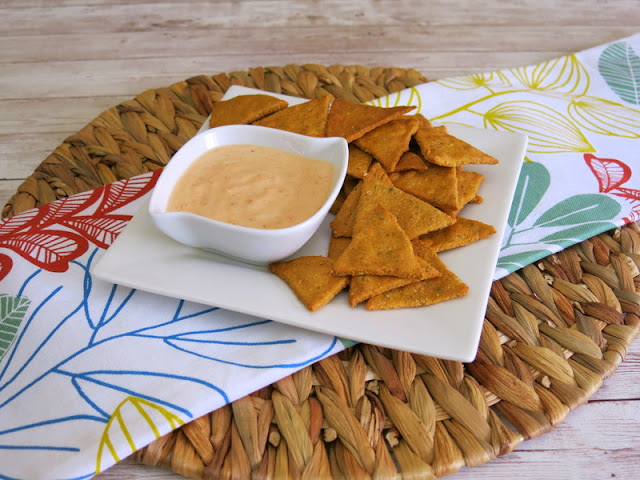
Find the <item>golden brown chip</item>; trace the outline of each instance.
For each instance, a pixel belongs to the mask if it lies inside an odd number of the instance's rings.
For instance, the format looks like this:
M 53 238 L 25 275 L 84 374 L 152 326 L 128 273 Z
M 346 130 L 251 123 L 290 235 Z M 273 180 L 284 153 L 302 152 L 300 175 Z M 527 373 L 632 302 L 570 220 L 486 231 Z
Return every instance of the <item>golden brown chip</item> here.
M 341 291 L 345 288 L 349 281 L 349 277 L 333 276 L 332 271 L 334 260 L 326 257 L 318 256 L 307 256 L 298 258 L 285 262 L 274 263 L 269 266 L 269 270 L 285 281 L 304 305 L 311 311 L 315 311 L 329 302 Z
M 468 203 L 483 203 L 484 199 L 482 196 L 477 195 Z
M 400 172 L 390 173 L 389 176 L 395 186 L 404 191 L 444 211 L 452 211 L 458 208 L 458 203 L 457 172 L 455 168 L 447 167 L 443 167 L 436 165 L 429 165 L 429 169 L 422 171 L 413 170 Z
M 254 95 L 243 95 L 232 98 L 228 100 L 220 101 L 213 104 L 209 125 L 210 128 L 226 125 L 239 124 L 249 124 L 265 116 L 286 108 L 288 106 L 288 102 L 269 95 L 259 94 Z
M 332 231 L 334 237 L 351 237 L 353 233 L 353 224 L 354 222 L 361 191 L 362 183 L 359 183 L 352 191 L 343 202 L 340 209 L 330 224 Z
M 401 117 L 376 128 L 357 139 L 354 142 L 358 147 L 374 156 L 382 165 L 389 172 L 395 171 L 398 162 L 403 153 L 408 150 L 410 141 L 420 125 L 420 120 L 413 117 Z
M 341 189 L 329 210 L 334 215 L 338 214 L 344 203 L 347 197 L 347 194 Z
M 413 152 L 409 151 L 403 154 L 398 162 L 396 166 L 395 171 L 413 170 L 427 170 L 428 168 L 427 164 L 424 161 L 421 156 Z
M 327 95 L 309 101 L 304 103 L 292 106 L 268 116 L 254 123 L 256 125 L 264 126 L 315 137 L 324 137 L 326 129 L 329 107 L 333 99 L 332 95 Z
M 385 108 L 351 102 L 341 99 L 336 99 L 332 104 L 328 119 L 326 132 L 327 136 L 337 136 L 345 138 L 349 143 L 368 132 L 417 108 L 413 106 L 402 106 Z
M 421 124 L 422 127 L 426 127 L 428 128 L 432 127 L 432 125 L 430 121 L 425 117 L 421 114 L 417 113 L 419 114 L 415 114 L 414 117 L 420 120 Z
M 462 246 L 465 246 L 495 234 L 496 230 L 493 226 L 474 220 L 461 217 L 457 217 L 456 222 L 452 225 L 443 229 L 421 236 L 412 241 L 415 250 L 417 244 L 433 249 L 436 252 L 447 250 Z
M 375 180 L 379 182 L 389 186 L 393 186 L 393 184 L 386 172 L 379 162 L 375 161 L 372 164 L 367 173 L 368 180 Z
M 468 286 L 463 282 L 440 261 L 435 252 L 423 247 L 416 249 L 416 254 L 437 268 L 442 275 L 436 278 L 415 282 L 370 298 L 365 305 L 366 310 L 383 310 L 431 305 L 462 296 L 468 294 Z
M 357 207 L 347 203 L 343 204 L 344 214 L 340 211 L 331 224 L 334 236 L 352 236 L 357 215 L 360 210 L 370 212 L 379 204 L 389 211 L 396 217 L 399 224 L 409 238 L 414 238 L 420 235 L 440 229 L 452 224 L 455 220 L 431 205 L 395 187 L 384 184 L 376 179 L 375 175 L 367 175 L 359 186 Z
M 355 215 L 360 196 L 360 184 L 359 182 L 342 203 L 340 208 L 331 224 L 334 237 L 351 237 L 353 225 L 355 219 Z M 393 186 L 391 181 L 382 167 L 378 162 L 374 161 L 366 175 L 369 180 L 376 180 L 386 185 Z
M 458 196 L 458 206 L 455 211 L 447 212 L 452 215 L 457 215 L 462 208 L 467 204 L 474 201 L 477 197 L 477 193 L 481 184 L 484 180 L 484 175 L 480 174 L 481 173 L 458 170 L 457 174 Z
M 416 132 L 415 137 L 421 149 L 423 156 L 428 162 L 443 166 L 450 167 L 466 164 L 494 164 L 499 163 L 497 159 L 483 152 L 460 139 L 449 134 L 444 126 L 430 128 L 426 127 L 422 127 Z
M 351 241 L 351 238 L 347 237 L 334 237 L 332 236 L 329 243 L 328 252 L 328 257 L 336 260 L 344 251 Z
M 335 263 L 333 271 L 336 275 L 386 275 L 417 279 L 423 274 L 423 268 L 414 255 L 411 243 L 393 215 L 379 204 L 373 210 L 357 211 L 353 239 Z
M 348 161 L 347 174 L 357 178 L 362 179 L 367 172 L 373 160 L 372 155 L 352 144 L 349 144 L 349 157 Z
M 354 306 L 374 296 L 385 292 L 414 282 L 414 280 L 404 278 L 389 276 L 357 275 L 352 277 L 349 286 L 349 295 L 348 300 L 350 305 Z M 422 259 L 417 257 L 418 261 L 423 267 L 423 275 L 421 280 L 438 277 L 442 274 L 434 267 Z

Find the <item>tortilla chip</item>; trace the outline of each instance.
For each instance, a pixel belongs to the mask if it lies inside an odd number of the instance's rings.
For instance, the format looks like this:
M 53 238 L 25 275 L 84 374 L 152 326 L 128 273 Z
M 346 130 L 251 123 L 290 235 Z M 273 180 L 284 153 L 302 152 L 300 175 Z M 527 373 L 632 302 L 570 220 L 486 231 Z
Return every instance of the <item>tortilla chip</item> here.
M 424 161 L 421 156 L 411 151 L 406 151 L 400 158 L 396 166 L 395 171 L 414 170 L 427 170 L 428 168 L 427 164 Z
M 419 279 L 423 273 L 423 268 L 414 255 L 411 243 L 394 216 L 381 205 L 377 205 L 373 210 L 367 209 L 363 211 L 359 208 L 356 216 L 353 239 L 341 255 L 335 262 L 333 272 L 337 275 L 388 275 L 406 278 Z
M 483 203 L 484 199 L 482 196 L 477 195 L 468 203 Z
M 342 207 L 347 197 L 347 194 L 341 189 L 329 210 L 331 214 L 337 215 Z
M 328 257 L 336 260 L 344 251 L 351 242 L 351 238 L 345 237 L 334 237 L 332 236 L 329 243 L 328 252 Z
M 415 137 L 421 149 L 423 155 L 428 162 L 447 167 L 452 167 L 465 164 L 497 164 L 498 160 L 492 156 L 488 155 L 476 148 L 460 139 L 449 134 L 444 126 L 430 128 L 422 127 L 416 132 Z
M 455 168 L 436 166 L 438 165 L 429 165 L 429 169 L 422 171 L 417 171 L 413 170 L 400 172 L 390 173 L 389 176 L 395 186 L 408 193 L 440 209 L 449 211 L 456 210 L 458 206 L 457 179 L 457 172 Z
M 348 161 L 347 174 L 357 178 L 362 179 L 367 172 L 373 160 L 372 155 L 359 148 L 353 144 L 349 144 L 349 157 Z
M 242 95 L 224 101 L 220 101 L 213 104 L 209 125 L 210 128 L 226 125 L 239 124 L 249 124 L 265 116 L 286 108 L 288 106 L 288 102 L 269 95 L 259 94 L 254 95 Z
M 448 213 L 455 215 L 467 204 L 474 201 L 477 196 L 477 193 L 481 184 L 484 180 L 484 175 L 474 172 L 459 170 L 457 173 L 458 197 L 458 206 L 457 211 Z
M 360 182 L 348 195 L 331 223 L 332 232 L 335 237 L 351 237 L 356 211 L 360 196 Z M 382 167 L 378 162 L 374 162 L 365 176 L 371 180 L 375 180 L 389 186 L 394 186 Z
M 373 162 L 367 174 L 370 180 L 375 180 L 384 184 L 388 186 L 393 186 L 393 184 L 386 172 L 379 162 Z
M 341 277 L 335 276 L 331 273 L 335 260 L 320 256 L 307 256 L 297 258 L 289 261 L 270 264 L 268 269 L 286 282 L 294 292 L 301 302 L 311 311 L 315 311 L 329 302 L 342 290 L 347 286 L 350 277 Z
M 330 224 L 332 231 L 334 237 L 351 237 L 353 233 L 353 223 L 354 223 L 361 190 L 361 182 L 347 197 L 344 201 L 340 209 Z
M 325 137 L 329 107 L 334 97 L 330 95 L 326 95 L 309 101 L 304 103 L 292 106 L 268 116 L 254 123 L 254 125 L 264 126 L 315 137 Z
M 425 117 L 421 114 L 420 115 L 419 113 L 414 115 L 414 118 L 417 118 L 421 123 L 421 127 L 431 128 L 432 126 L 431 122 Z
M 414 250 L 417 244 L 430 248 L 437 252 L 468 245 L 480 240 L 488 237 L 496 233 L 495 227 L 475 220 L 459 217 L 453 225 L 431 233 L 421 236 L 417 239 L 413 240 Z
M 418 129 L 420 125 L 420 120 L 412 117 L 402 117 L 378 127 L 354 141 L 355 145 L 374 156 L 383 166 L 388 171 L 395 171 L 398 162 L 403 153 L 409 149 L 409 144 L 411 139 Z
M 416 248 L 416 254 L 439 270 L 442 276 L 436 278 L 415 282 L 370 298 L 365 305 L 366 310 L 383 310 L 431 305 L 462 296 L 468 294 L 468 286 L 444 265 L 434 252 L 425 247 Z
M 400 226 L 405 232 L 407 236 L 411 239 L 423 234 L 437 230 L 452 224 L 455 220 L 428 203 L 421 200 L 410 194 L 404 192 L 398 188 L 384 184 L 376 179 L 373 175 L 367 175 L 359 186 L 357 211 L 353 210 L 355 206 L 349 205 L 346 209 L 344 214 L 340 211 L 331 224 L 335 236 L 352 236 L 357 215 L 360 210 L 370 212 L 379 204 L 395 216 Z
M 330 110 L 327 125 L 326 135 L 343 137 L 349 142 L 351 142 L 368 132 L 390 121 L 400 117 L 406 113 L 416 108 L 415 106 L 402 106 L 385 108 L 351 102 L 341 99 L 336 99 L 333 103 Z
M 385 292 L 414 282 L 414 280 L 390 276 L 357 275 L 352 277 L 349 286 L 349 295 L 348 300 L 350 305 L 354 306 L 374 296 Z M 434 267 L 417 256 L 418 261 L 423 267 L 423 273 L 422 280 L 441 276 L 441 273 Z

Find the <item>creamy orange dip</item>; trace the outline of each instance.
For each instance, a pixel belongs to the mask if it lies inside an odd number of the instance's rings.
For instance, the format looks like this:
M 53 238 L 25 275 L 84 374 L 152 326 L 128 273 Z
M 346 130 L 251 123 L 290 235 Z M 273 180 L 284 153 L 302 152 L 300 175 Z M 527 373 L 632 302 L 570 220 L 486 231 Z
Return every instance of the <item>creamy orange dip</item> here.
M 209 150 L 194 161 L 178 180 L 171 194 L 167 210 L 189 212 L 235 225 L 266 229 L 284 228 L 298 224 L 315 214 L 326 201 L 330 191 L 333 169 L 333 165 L 327 161 L 313 159 L 273 148 L 254 145 L 226 145 Z

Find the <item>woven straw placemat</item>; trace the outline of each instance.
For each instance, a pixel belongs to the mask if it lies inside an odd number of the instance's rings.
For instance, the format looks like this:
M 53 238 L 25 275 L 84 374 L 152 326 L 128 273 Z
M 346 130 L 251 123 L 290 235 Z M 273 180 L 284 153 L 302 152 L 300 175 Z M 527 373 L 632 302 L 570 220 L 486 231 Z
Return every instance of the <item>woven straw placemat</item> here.
M 199 478 L 390 478 L 416 476 L 426 479 L 451 474 L 463 466 L 479 465 L 511 451 L 523 441 L 554 429 L 570 411 L 585 403 L 625 357 L 628 347 L 640 330 L 640 227 L 634 223 L 590 239 L 493 283 L 476 361 L 466 364 L 361 344 L 315 364 L 171 432 L 133 455 L 139 463 L 164 466 L 184 475 Z M 3 210 L 3 218 L 71 194 L 162 167 L 182 144 L 195 134 L 213 106 L 232 83 L 311 99 L 327 93 L 353 101 L 366 101 L 427 81 L 415 70 L 353 66 L 290 65 L 283 67 L 258 67 L 245 72 L 194 77 L 165 88 L 151 89 L 104 112 L 54 150 L 20 187 Z

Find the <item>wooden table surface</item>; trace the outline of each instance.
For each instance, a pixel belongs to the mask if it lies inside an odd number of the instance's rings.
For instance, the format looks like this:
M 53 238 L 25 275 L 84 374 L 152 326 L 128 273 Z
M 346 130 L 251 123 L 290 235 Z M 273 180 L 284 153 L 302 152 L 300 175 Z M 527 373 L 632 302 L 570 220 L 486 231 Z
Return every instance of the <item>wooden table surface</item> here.
M 3 206 L 26 176 L 68 135 L 80 129 L 102 111 L 149 88 L 165 86 L 198 74 L 212 74 L 261 66 L 312 63 L 412 67 L 431 79 L 536 63 L 640 32 L 640 5 L 638 0 L 512 0 L 473 1 L 457 0 L 356 0 L 344 1 L 222 0 L 213 2 L 122 0 L 0 0 L 0 97 L 0 198 Z M 515 452 L 483 466 L 463 469 L 451 479 L 640 479 L 640 342 L 635 343 L 623 364 L 586 405 L 571 413 L 566 422 L 547 435 L 523 443 Z M 99 475 L 102 480 L 182 478 L 168 471 L 122 462 Z

